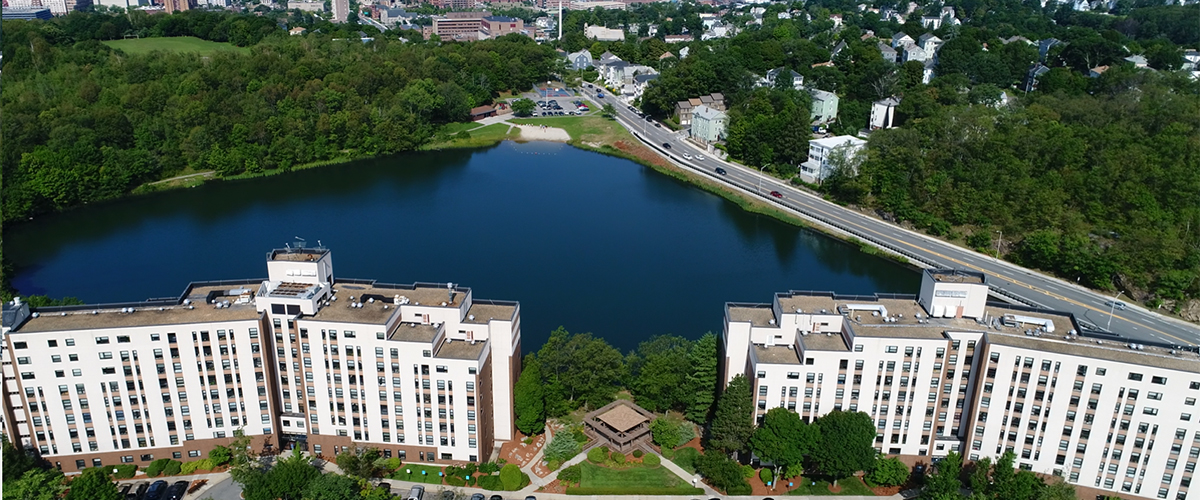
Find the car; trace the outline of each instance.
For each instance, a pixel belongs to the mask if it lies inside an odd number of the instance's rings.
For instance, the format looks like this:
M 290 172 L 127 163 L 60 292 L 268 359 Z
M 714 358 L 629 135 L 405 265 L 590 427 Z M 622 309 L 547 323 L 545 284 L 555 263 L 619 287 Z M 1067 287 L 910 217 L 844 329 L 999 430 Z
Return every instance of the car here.
M 502 496 L 498 495 L 491 495 L 488 500 L 504 500 Z
M 1127 309 L 1127 305 L 1124 302 L 1109 300 L 1104 303 L 1105 306 L 1109 306 L 1110 308 L 1123 311 Z
M 783 198 L 783 194 L 777 191 L 771 191 L 770 194 L 773 197 L 781 199 Z
M 670 143 L 663 143 L 662 146 L 666 149 L 671 149 L 672 147 Z
M 128 497 L 130 498 L 140 500 L 144 498 L 145 494 L 151 484 L 143 482 L 138 485 L 135 491 L 131 493 L 132 497 Z
M 655 122 L 655 127 L 661 128 L 661 123 L 657 122 Z
M 186 493 L 190 482 L 188 481 L 177 481 L 168 488 L 163 496 L 163 500 L 181 500 Z
M 604 98 L 604 94 L 602 93 L 598 93 L 597 96 L 597 98 Z
M 648 116 L 646 116 L 644 117 L 647 122 L 653 122 L 652 117 Z
M 485 500 L 486 497 L 481 493 L 474 493 L 470 498 L 470 500 Z
M 726 175 L 727 173 L 728 172 L 724 169 L 720 167 L 717 167 L 715 170 L 716 173 L 720 175 Z
M 120 488 L 120 492 L 121 498 L 128 498 L 130 492 L 134 485 L 132 484 L 125 484 Z
M 695 157 L 695 158 L 697 161 L 701 161 L 705 160 L 705 157 L 702 155 L 697 154 Z
M 693 159 L 691 155 L 687 153 L 683 153 L 682 155 L 684 159 L 689 160 Z
M 530 495 L 525 497 L 525 500 L 537 500 L 535 496 Z
M 146 490 L 142 500 L 160 500 L 168 487 L 167 481 L 163 480 L 156 481 Z
M 422 500 L 425 490 L 423 486 L 419 485 L 415 485 L 410 488 L 405 500 Z

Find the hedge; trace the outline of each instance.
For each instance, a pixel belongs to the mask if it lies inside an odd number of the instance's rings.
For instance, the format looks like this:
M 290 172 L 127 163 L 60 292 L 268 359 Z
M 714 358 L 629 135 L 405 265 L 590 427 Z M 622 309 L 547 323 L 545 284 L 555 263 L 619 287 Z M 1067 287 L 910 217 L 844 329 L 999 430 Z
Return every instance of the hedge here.
M 107 469 L 111 468 L 118 471 L 111 475 L 117 479 L 128 479 L 134 477 L 138 468 L 137 465 L 131 464 L 123 464 L 109 467 L 107 466 L 103 466 Z
M 657 488 L 640 488 L 635 493 L 624 487 L 568 487 L 565 494 L 572 495 L 627 495 L 631 494 L 650 495 L 703 495 L 705 491 L 701 488 L 683 487 L 667 488 L 669 487 Z M 751 494 L 748 490 L 745 494 Z
M 661 460 L 659 456 L 654 454 L 646 454 L 642 459 L 643 464 L 650 466 L 657 466 L 661 464 Z
M 460 487 L 465 486 L 466 480 L 462 477 L 455 475 L 450 475 L 445 477 L 445 483 L 451 486 Z
M 211 470 L 216 467 L 212 459 L 204 459 L 200 460 L 183 463 L 181 467 L 181 474 L 191 474 L 199 470 Z
M 182 462 L 174 460 L 170 460 L 163 469 L 163 474 L 171 476 L 180 474 L 182 466 Z
M 644 453 L 641 449 L 637 449 L 632 452 L 632 456 L 636 458 L 640 458 L 643 457 Z
M 145 470 L 147 476 L 152 477 L 158 477 L 171 459 L 164 458 L 153 461 Z
M 608 457 L 608 450 L 604 447 L 599 447 L 590 449 L 587 454 L 587 459 L 593 463 L 600 464 L 604 462 Z

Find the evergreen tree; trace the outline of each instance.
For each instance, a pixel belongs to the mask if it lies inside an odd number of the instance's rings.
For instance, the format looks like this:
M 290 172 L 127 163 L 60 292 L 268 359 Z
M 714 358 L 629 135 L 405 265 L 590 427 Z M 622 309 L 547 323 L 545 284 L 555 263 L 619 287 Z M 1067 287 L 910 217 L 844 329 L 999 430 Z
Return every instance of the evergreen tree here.
M 742 452 L 746 450 L 748 442 L 754 431 L 754 406 L 749 383 L 744 375 L 738 374 L 728 385 L 717 402 L 714 416 L 710 429 L 709 447 L 724 453 Z
M 707 421 L 715 400 L 718 370 L 718 364 L 717 339 L 715 334 L 708 332 L 692 345 L 688 358 L 692 371 L 687 378 L 688 393 L 691 398 L 686 414 L 687 418 L 695 422 L 703 422 Z
M 546 418 L 543 382 L 542 375 L 538 361 L 534 354 L 529 354 L 523 360 L 524 367 L 514 387 L 514 411 L 516 415 L 516 426 L 519 431 L 526 435 L 538 434 L 544 430 Z
M 961 500 L 963 497 L 961 493 L 962 484 L 959 477 L 962 467 L 962 457 L 956 452 L 950 452 L 946 457 L 936 464 L 934 473 L 926 477 L 926 485 L 919 498 L 921 500 Z

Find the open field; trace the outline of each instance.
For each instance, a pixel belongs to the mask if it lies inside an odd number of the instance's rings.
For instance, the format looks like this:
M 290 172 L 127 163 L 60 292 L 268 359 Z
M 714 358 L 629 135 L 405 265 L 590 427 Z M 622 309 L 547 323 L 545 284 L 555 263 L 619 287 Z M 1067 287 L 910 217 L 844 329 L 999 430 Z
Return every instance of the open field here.
M 521 131 L 513 126 L 510 135 L 510 126 L 505 123 L 498 123 L 471 130 L 466 130 L 472 127 L 464 127 L 457 124 L 449 124 L 437 133 L 432 141 L 421 148 L 423 150 L 435 150 L 449 148 L 469 148 L 490 146 L 507 139 L 517 139 Z M 471 126 L 479 126 L 471 122 Z
M 829 490 L 831 483 L 826 480 L 818 478 L 798 477 L 793 480 L 798 485 L 796 489 L 790 491 L 787 495 L 803 495 L 808 496 L 821 495 L 828 496 L 832 495 L 845 496 L 872 496 L 875 494 L 857 477 L 849 477 L 838 481 L 838 486 L 842 489 L 838 493 L 834 493 Z
M 690 494 L 703 491 L 695 488 L 666 468 L 659 466 L 650 467 L 636 466 L 621 468 L 609 468 L 582 461 L 582 479 L 580 487 L 568 490 L 568 494 L 585 492 L 614 494 L 621 490 L 630 493 L 654 492 L 656 494 Z
M 115 40 L 104 41 L 103 43 L 115 49 L 119 49 L 129 54 L 144 54 L 158 50 L 170 52 L 194 52 L 203 55 L 209 55 L 217 51 L 233 51 L 244 54 L 250 53 L 248 48 L 234 46 L 228 43 L 207 41 L 194 37 L 152 37 L 148 38 Z

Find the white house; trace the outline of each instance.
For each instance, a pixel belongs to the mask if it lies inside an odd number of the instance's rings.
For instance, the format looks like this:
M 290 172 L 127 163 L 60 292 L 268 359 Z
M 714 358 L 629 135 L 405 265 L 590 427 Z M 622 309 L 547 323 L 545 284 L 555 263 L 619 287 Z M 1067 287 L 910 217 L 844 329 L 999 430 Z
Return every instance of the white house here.
M 899 32 L 893 36 L 891 45 L 893 49 L 898 49 L 908 44 L 916 43 L 914 39 L 903 32 Z
M 845 135 L 828 138 L 809 140 L 810 146 L 808 160 L 800 165 L 801 175 L 807 182 L 818 182 L 824 180 L 841 164 L 854 168 L 861 162 L 860 153 L 865 146 L 867 142 L 854 136 Z
M 774 87 L 781 76 L 784 78 L 790 78 L 791 86 L 796 90 L 802 90 L 804 81 L 804 76 L 792 70 L 781 67 L 768 71 L 765 77 L 760 77 L 755 87 Z
M 889 97 L 889 98 L 877 101 L 872 104 L 872 108 L 870 114 L 868 130 L 872 130 L 892 128 L 895 126 L 895 118 L 896 110 L 901 100 L 896 97 Z
M 902 63 L 910 61 L 915 61 L 924 62 L 932 59 L 932 54 L 927 52 L 922 48 L 914 43 L 910 43 L 903 47 L 900 52 L 900 62 Z
M 920 36 L 917 41 L 917 45 L 923 49 L 929 55 L 934 55 L 944 42 L 943 40 L 931 33 L 927 33 Z

